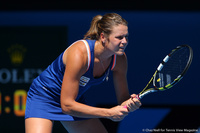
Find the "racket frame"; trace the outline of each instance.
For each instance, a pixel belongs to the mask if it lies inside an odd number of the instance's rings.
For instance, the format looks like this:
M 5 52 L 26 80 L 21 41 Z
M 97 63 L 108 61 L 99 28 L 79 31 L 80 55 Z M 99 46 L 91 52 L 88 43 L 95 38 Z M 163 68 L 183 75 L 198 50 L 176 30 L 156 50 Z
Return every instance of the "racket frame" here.
M 189 68 L 191 64 L 193 57 L 193 53 L 192 48 L 188 45 L 182 45 L 178 46 L 170 52 L 171 53 L 167 55 L 159 65 L 157 68 L 157 69 L 152 77 L 148 83 L 145 87 L 145 88 L 135 97 L 140 100 L 141 98 L 150 93 L 151 93 L 159 91 L 163 91 L 168 89 L 172 87 L 181 80 Z M 163 87 L 161 87 L 157 88 L 155 84 L 156 77 L 157 73 L 159 73 L 162 69 L 163 68 L 165 63 L 167 63 L 171 56 L 178 50 L 184 47 L 188 47 L 190 52 L 189 58 L 187 63 L 186 66 L 181 74 L 177 76 L 178 77 L 174 79 L 174 81 L 168 84 Z M 148 88 L 151 86 L 153 86 L 152 88 Z

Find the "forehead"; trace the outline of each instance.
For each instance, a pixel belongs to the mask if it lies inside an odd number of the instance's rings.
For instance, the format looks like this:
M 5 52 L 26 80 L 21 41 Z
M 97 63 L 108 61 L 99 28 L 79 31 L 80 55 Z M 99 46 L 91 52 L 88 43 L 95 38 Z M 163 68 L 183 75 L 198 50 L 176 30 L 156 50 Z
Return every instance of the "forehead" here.
M 128 27 L 124 25 L 120 24 L 121 25 L 117 25 L 112 27 L 112 31 L 111 34 L 117 34 L 121 35 L 128 34 Z

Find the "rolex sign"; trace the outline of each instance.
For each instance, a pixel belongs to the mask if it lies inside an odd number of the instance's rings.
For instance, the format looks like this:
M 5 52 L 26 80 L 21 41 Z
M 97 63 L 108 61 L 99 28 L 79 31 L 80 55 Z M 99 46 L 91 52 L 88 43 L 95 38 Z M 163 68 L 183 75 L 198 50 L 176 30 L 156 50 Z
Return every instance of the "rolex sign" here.
M 67 46 L 67 27 L 49 27 L 37 26 L 31 27 L 25 26 L 19 27 L 15 27 L 0 27 L 0 61 L 1 59 L 0 68 L 0 131 L 14 132 L 15 129 L 22 129 L 22 132 L 24 132 L 24 119 L 26 103 L 27 92 L 34 78 L 35 78 L 63 51 L 64 51 Z M 9 128 L 10 125 L 15 127 Z

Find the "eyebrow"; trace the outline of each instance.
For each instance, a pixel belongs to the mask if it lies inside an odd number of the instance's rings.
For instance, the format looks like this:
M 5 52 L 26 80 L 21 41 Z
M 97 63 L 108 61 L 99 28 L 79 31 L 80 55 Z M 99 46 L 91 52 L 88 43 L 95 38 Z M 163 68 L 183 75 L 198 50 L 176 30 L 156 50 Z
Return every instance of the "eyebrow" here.
M 117 35 L 114 37 L 119 37 L 123 36 L 124 37 L 129 36 L 129 33 L 125 34 L 126 35 L 122 34 L 124 35 L 120 34 L 122 35 Z

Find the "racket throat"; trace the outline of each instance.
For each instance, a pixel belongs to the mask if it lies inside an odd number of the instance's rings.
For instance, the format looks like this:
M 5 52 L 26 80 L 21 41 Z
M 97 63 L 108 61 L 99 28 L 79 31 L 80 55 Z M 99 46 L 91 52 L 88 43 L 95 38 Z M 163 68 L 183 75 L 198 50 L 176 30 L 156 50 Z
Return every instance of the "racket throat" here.
M 150 93 L 156 92 L 159 91 L 154 88 L 150 88 L 152 89 L 148 89 L 148 90 L 143 92 L 143 93 L 138 94 L 138 96 L 139 100 L 143 98 L 143 96 L 144 96 Z

